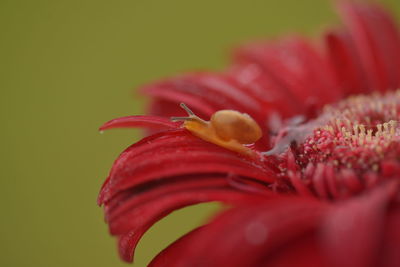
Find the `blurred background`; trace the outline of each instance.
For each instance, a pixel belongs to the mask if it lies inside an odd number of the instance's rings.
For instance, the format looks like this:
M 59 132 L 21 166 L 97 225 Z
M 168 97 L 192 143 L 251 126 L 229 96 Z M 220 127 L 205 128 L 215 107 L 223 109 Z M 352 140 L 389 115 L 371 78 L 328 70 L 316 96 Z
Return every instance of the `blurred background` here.
M 328 0 L 240 0 L 206 0 L 198 1 L 176 0 L 47 0 L 0 0 L 0 48 L 1 170 L 0 266 L 56 266 L 60 267 L 69 266 L 128 266 L 119 260 L 113 238 L 109 236 L 101 209 L 96 204 L 97 194 L 114 160 L 123 149 L 140 138 L 139 132 L 134 130 L 114 130 L 101 135 L 97 130 L 103 122 L 116 117 L 143 113 L 146 100 L 132 93 L 141 85 L 160 78 L 191 70 L 224 68 L 228 61 L 229 49 L 242 42 L 262 38 L 272 38 L 292 32 L 313 36 L 338 21 Z M 206 219 L 219 206 L 208 204 L 185 209 L 174 213 L 159 223 L 144 237 L 137 250 L 135 266 L 145 266 L 156 253 L 178 237 Z M 399 18 L 400 4 L 399 0 L 383 1 Z

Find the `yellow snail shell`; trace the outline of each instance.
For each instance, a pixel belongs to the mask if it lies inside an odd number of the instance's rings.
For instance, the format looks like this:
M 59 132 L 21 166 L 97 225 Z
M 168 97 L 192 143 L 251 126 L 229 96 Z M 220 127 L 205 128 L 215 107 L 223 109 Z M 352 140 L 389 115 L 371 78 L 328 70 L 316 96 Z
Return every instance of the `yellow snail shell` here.
M 233 139 L 237 141 L 242 144 L 250 144 L 255 142 L 261 138 L 262 132 L 259 126 L 248 114 L 244 114 L 237 111 L 231 110 L 220 110 L 213 114 L 210 120 L 211 126 L 214 128 L 217 135 L 224 140 L 229 140 Z

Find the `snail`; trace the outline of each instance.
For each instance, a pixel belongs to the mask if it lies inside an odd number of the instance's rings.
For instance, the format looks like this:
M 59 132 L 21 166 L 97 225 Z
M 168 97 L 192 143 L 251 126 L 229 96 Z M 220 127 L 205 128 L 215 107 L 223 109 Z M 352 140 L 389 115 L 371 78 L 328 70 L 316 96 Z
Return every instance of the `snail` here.
M 206 141 L 239 153 L 249 155 L 254 155 L 254 151 L 244 145 L 253 143 L 260 139 L 262 135 L 261 129 L 255 120 L 247 114 L 232 110 L 221 110 L 216 112 L 211 116 L 210 121 L 206 121 L 197 116 L 183 103 L 179 105 L 188 113 L 188 117 L 171 117 L 171 121 L 184 121 L 183 127 L 188 130 L 194 135 Z

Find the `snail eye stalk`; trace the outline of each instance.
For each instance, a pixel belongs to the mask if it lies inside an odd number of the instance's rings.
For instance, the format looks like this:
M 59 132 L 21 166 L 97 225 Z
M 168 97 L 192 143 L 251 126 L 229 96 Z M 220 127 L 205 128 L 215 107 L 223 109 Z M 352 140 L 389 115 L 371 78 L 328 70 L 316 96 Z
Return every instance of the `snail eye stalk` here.
M 170 119 L 175 122 L 180 121 L 185 121 L 183 122 L 190 121 L 195 121 L 200 122 L 206 124 L 208 123 L 196 115 L 194 113 L 186 104 L 182 103 L 180 103 L 180 107 L 181 107 L 187 112 L 188 116 L 186 117 L 171 117 Z

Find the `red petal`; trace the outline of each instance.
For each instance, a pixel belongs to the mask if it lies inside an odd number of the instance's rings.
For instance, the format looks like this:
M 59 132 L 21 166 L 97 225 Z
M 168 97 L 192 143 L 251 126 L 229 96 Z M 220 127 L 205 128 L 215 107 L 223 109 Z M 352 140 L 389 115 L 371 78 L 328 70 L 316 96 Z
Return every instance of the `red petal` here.
M 266 182 L 272 182 L 275 177 L 274 167 L 269 165 L 268 159 L 248 158 L 204 141 L 192 135 L 184 129 L 179 129 L 152 135 L 133 145 L 123 152 L 113 165 L 109 178 L 104 185 L 99 197 L 99 203 L 105 206 L 106 219 L 109 224 L 111 233 L 120 236 L 120 255 L 125 260 L 132 260 L 134 248 L 141 237 L 153 224 L 171 212 L 182 207 L 208 201 L 221 201 L 227 203 L 244 203 L 249 196 L 249 192 L 235 189 L 229 183 L 228 175 L 236 175 L 253 179 L 264 185 L 266 191 Z
M 133 254 L 137 244 L 146 231 L 156 222 L 166 216 L 171 212 L 189 205 L 212 201 L 222 201 L 228 203 L 239 203 L 246 200 L 245 193 L 227 188 L 219 187 L 221 188 L 198 188 L 194 190 L 188 190 L 167 194 L 146 202 L 121 215 L 121 216 L 110 222 L 110 230 L 112 234 L 120 234 L 119 251 L 123 260 L 132 262 L 133 258 Z
M 174 192 L 173 194 L 169 194 L 163 195 L 153 200 L 150 200 L 127 211 L 109 221 L 110 232 L 114 235 L 126 234 L 131 230 L 139 229 L 144 226 L 149 226 L 175 210 L 188 206 L 200 203 L 215 201 L 219 201 L 227 203 L 237 203 L 244 200 L 245 193 L 235 190 L 233 190 L 227 186 L 223 187 L 209 187 L 211 188 L 201 187 L 190 190 Z
M 365 29 L 370 40 L 372 50 L 375 55 L 376 60 L 381 76 L 383 87 L 383 89 L 397 89 L 400 84 L 400 77 L 398 76 L 400 73 L 400 36 L 398 31 L 393 27 L 395 26 L 389 15 L 378 6 L 357 5 L 355 8 L 359 14 L 359 18 L 365 25 Z
M 212 112 L 222 109 L 233 109 L 251 114 L 254 114 L 262 108 L 259 104 L 258 101 L 234 86 L 233 87 L 223 74 L 199 73 L 194 73 L 174 78 L 155 84 L 144 87 L 143 91 L 160 98 L 160 97 L 164 98 L 169 96 L 169 100 L 173 100 L 177 102 L 184 102 L 183 96 L 189 97 L 193 97 L 199 101 L 213 108 Z M 198 103 L 196 109 L 202 109 Z M 186 103 L 190 105 L 192 103 Z
M 228 180 L 223 176 L 197 176 L 182 177 L 181 181 L 175 179 L 158 184 L 145 185 L 141 188 L 134 190 L 129 190 L 120 194 L 105 205 L 106 214 L 106 218 L 110 226 L 110 230 L 112 234 L 120 236 L 119 241 L 119 250 L 122 259 L 126 261 L 132 261 L 135 247 L 145 232 L 155 223 L 173 211 L 189 205 L 212 201 L 221 201 L 225 203 L 232 204 L 246 203 L 250 201 L 254 201 L 255 197 L 251 196 L 246 192 L 236 190 L 228 186 Z
M 384 225 L 385 233 L 384 240 L 382 250 L 382 254 L 380 258 L 380 263 L 376 266 L 389 267 L 395 267 L 400 266 L 400 256 L 399 252 L 400 242 L 400 206 L 398 201 L 396 204 L 392 204 L 391 208 L 389 212 L 385 226 Z
M 118 248 L 119 254 L 121 259 L 127 262 L 133 262 L 134 252 L 137 245 L 145 230 L 140 229 L 140 230 L 136 229 L 135 230 L 123 235 L 119 236 L 118 239 Z
M 106 220 L 111 221 L 119 217 L 123 217 L 124 214 L 141 205 L 144 205 L 151 201 L 164 197 L 169 194 L 172 199 L 175 195 L 173 194 L 201 189 L 202 190 L 208 190 L 211 188 L 224 188 L 231 184 L 231 181 L 224 175 L 191 175 L 193 176 L 176 177 L 153 182 L 134 189 L 135 190 L 127 190 L 120 193 L 105 205 Z M 269 196 L 274 195 L 274 193 L 268 190 L 268 192 L 264 186 L 263 190 L 255 185 L 253 185 L 254 190 L 241 190 L 241 188 L 235 188 L 245 193 L 249 193 L 250 192 L 257 195 L 262 194 L 260 195 Z M 252 185 L 248 185 L 249 188 Z
M 317 164 L 313 179 L 314 180 L 312 180 L 315 191 L 316 194 L 322 199 L 326 199 L 328 196 L 326 180 L 326 173 L 325 175 L 326 166 L 322 163 L 318 163 L 320 164 Z
M 248 158 L 212 144 L 206 142 L 193 136 L 185 130 L 177 130 L 175 131 L 165 132 L 148 137 L 133 145 L 123 152 L 115 162 L 111 171 L 109 180 L 100 193 L 99 200 L 101 204 L 106 201 L 119 192 L 150 181 L 162 179 L 169 177 L 193 174 L 210 173 L 230 173 L 252 178 L 264 182 L 271 182 L 275 179 L 275 174 L 272 170 L 272 166 L 266 166 L 267 162 L 262 162 L 261 159 Z
M 379 30 L 384 31 L 385 40 L 384 45 L 386 46 L 383 52 L 388 54 L 384 59 L 389 61 L 388 65 L 391 69 L 394 74 L 389 74 L 389 78 L 394 80 L 390 87 L 395 89 L 400 87 L 400 32 L 393 18 L 390 13 L 389 13 L 381 7 L 377 5 L 371 5 L 371 10 L 378 19 L 380 24 Z M 394 75 L 394 77 L 391 76 Z
M 366 74 L 365 78 L 368 84 L 367 85 L 370 90 L 378 90 L 383 91 L 389 88 L 396 89 L 391 86 L 396 86 L 399 79 L 396 75 L 398 72 L 398 68 L 400 63 L 399 58 L 399 52 L 400 47 L 398 42 L 399 38 L 398 33 L 392 31 L 390 21 L 386 20 L 389 16 L 375 8 L 354 3 L 342 3 L 340 6 L 341 14 L 350 32 L 351 38 Z
M 285 198 L 277 197 L 261 203 L 243 206 L 226 212 L 196 233 L 182 239 L 160 254 L 161 259 L 156 258 L 151 266 L 198 266 L 258 266 L 267 259 L 273 259 L 277 251 L 285 249 L 286 245 L 297 240 L 316 228 L 321 217 L 326 210 L 325 205 L 321 202 L 308 200 L 301 198 Z M 297 261 L 294 257 L 291 261 L 292 265 Z M 180 248 L 180 254 L 177 253 L 177 247 Z M 161 258 L 168 258 L 168 262 Z
M 352 267 L 358 267 L 375 266 L 376 263 L 380 245 L 383 240 L 383 228 L 385 220 L 385 215 L 388 203 L 393 195 L 398 184 L 391 181 L 391 182 L 376 188 L 372 191 L 343 203 L 339 204 L 326 218 L 325 224 L 322 228 L 323 238 L 323 247 L 328 258 L 332 262 L 333 266 Z
M 299 105 L 298 100 L 290 92 L 266 75 L 264 70 L 254 64 L 243 64 L 232 67 L 229 72 L 232 81 L 238 85 L 236 86 L 242 88 L 246 93 L 258 99 L 263 108 L 261 111 L 263 118 L 269 119 L 272 113 L 278 113 L 285 118 L 293 116 L 299 113 L 302 109 Z
M 197 111 L 196 114 L 207 120 L 218 108 L 213 107 L 210 103 L 198 97 L 187 92 L 177 92 L 171 89 L 174 87 L 164 87 L 165 85 L 157 85 L 148 86 L 143 89 L 143 92 L 153 97 L 153 98 L 160 99 L 168 103 L 172 103 L 177 106 L 182 102 L 188 105 L 193 111 Z M 164 110 L 159 108 L 159 113 L 152 113 L 152 114 L 161 116 L 165 115 Z M 181 108 L 180 113 L 175 114 L 174 116 L 187 115 Z
M 365 72 L 361 65 L 361 63 L 354 46 L 349 39 L 349 34 L 341 32 L 339 33 L 331 32 L 326 35 L 325 39 L 328 51 L 328 55 L 337 77 L 337 79 L 343 91 L 348 95 L 355 94 L 363 92 L 370 90 L 365 81 Z
M 199 234 L 200 234 L 204 227 L 200 227 L 183 236 L 169 246 L 158 254 L 151 262 L 148 266 L 149 267 L 164 267 L 173 266 L 174 262 L 181 257 L 183 252 L 187 249 L 187 246 L 190 246 L 192 242 L 191 243 L 193 237 Z
M 301 176 L 299 172 L 295 172 L 289 171 L 288 176 L 292 184 L 296 190 L 296 192 L 300 195 L 304 196 L 313 197 L 314 195 L 310 190 L 305 184 L 303 180 L 302 181 Z
M 326 259 L 324 259 L 321 250 L 318 237 L 316 234 L 310 233 L 302 237 L 292 241 L 285 245 L 283 249 L 280 249 L 275 252 L 263 262 L 257 266 L 280 267 L 289 267 L 293 266 L 298 267 L 326 267 L 327 265 Z
M 107 122 L 99 128 L 101 131 L 116 128 L 141 128 L 162 129 L 177 129 L 182 124 L 180 123 L 173 122 L 168 119 L 163 117 L 153 116 L 127 116 L 125 117 L 121 117 Z
M 317 104 L 319 106 L 336 100 L 342 95 L 328 63 L 317 51 L 301 38 L 292 38 L 276 43 L 268 43 L 252 45 L 239 49 L 236 55 L 236 60 L 241 64 L 255 63 L 262 67 L 265 71 L 265 75 L 273 78 L 274 82 L 281 85 L 289 91 L 293 96 L 297 98 L 299 103 L 308 106 Z

